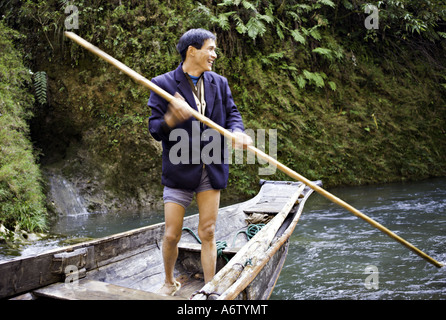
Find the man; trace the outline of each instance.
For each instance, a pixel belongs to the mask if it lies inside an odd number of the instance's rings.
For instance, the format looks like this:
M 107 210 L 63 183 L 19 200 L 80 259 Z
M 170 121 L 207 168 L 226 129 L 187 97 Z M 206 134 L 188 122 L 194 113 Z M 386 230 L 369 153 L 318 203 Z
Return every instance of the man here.
M 201 156 L 203 148 L 213 140 L 201 138 L 207 127 L 192 118 L 185 102 L 220 126 L 233 131 L 237 138 L 238 146 L 245 146 L 252 143 L 251 139 L 245 134 L 242 119 L 233 100 L 226 78 L 211 71 L 216 58 L 216 37 L 209 31 L 202 29 L 191 29 L 180 38 L 177 48 L 182 58 L 182 62 L 177 69 L 152 79 L 153 83 L 176 97 L 170 104 L 152 91 L 148 104 L 153 111 L 149 119 L 149 131 L 156 140 L 161 141 L 163 146 L 162 165 L 162 177 L 165 219 L 165 232 L 162 249 L 165 273 L 165 282 L 158 292 L 167 295 L 173 295 L 180 289 L 180 283 L 173 278 L 174 267 L 178 254 L 178 243 L 181 237 L 184 214 L 195 193 L 199 212 L 198 234 L 202 242 L 201 261 L 204 274 L 205 283 L 209 282 L 215 274 L 216 260 L 216 246 L 214 234 L 220 199 L 220 190 L 227 186 L 229 168 L 225 150 L 226 146 L 224 139 L 218 144 L 221 150 L 212 150 L 218 161 L 206 162 Z M 187 133 L 188 139 L 186 144 L 190 149 L 184 155 L 187 161 L 173 161 L 173 157 L 178 155 L 171 149 L 179 142 L 175 140 L 174 130 L 180 130 Z

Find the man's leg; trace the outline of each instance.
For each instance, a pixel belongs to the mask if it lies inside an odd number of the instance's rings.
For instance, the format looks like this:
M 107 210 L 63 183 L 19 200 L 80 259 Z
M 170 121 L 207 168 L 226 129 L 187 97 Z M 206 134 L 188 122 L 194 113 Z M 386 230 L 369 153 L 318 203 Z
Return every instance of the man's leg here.
M 201 253 L 201 261 L 204 274 L 205 283 L 209 282 L 213 277 L 215 275 L 217 254 L 215 238 L 215 226 L 218 213 L 220 198 L 220 190 L 209 190 L 201 192 L 196 195 L 199 212 L 199 220 L 198 233 L 202 242 Z
M 169 286 L 173 285 L 175 281 L 174 274 L 174 268 L 178 255 L 178 243 L 181 238 L 183 222 L 185 211 L 184 207 L 176 203 L 171 202 L 167 202 L 164 209 L 165 213 L 165 232 L 163 242 L 162 250 L 164 263 L 165 275 L 165 284 Z

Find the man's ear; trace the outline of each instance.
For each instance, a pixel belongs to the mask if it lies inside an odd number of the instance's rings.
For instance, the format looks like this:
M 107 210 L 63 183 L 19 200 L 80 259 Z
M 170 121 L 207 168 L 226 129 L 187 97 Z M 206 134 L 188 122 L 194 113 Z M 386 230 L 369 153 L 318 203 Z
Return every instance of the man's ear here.
M 186 53 L 186 58 L 188 55 L 195 56 L 197 49 L 195 47 L 191 46 L 189 46 Z

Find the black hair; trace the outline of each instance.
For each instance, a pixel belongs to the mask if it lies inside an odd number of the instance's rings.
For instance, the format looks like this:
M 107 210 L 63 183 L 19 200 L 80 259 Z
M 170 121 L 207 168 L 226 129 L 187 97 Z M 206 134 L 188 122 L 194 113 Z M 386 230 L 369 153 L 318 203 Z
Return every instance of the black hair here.
M 183 61 L 186 59 L 187 49 L 192 46 L 198 49 L 201 49 L 207 39 L 215 40 L 216 36 L 209 31 L 204 29 L 199 28 L 197 29 L 191 29 L 182 35 L 176 47 L 181 56 Z

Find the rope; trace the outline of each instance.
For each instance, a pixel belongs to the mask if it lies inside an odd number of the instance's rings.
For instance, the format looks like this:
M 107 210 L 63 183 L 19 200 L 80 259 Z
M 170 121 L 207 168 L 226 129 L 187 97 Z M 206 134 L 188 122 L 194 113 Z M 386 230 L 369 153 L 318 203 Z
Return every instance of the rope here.
M 223 253 L 223 251 L 227 246 L 227 242 L 223 240 L 218 240 L 220 241 L 216 241 L 217 251 L 217 257 L 221 256 L 222 257 L 228 262 L 229 260 L 227 256 Z
M 183 231 L 187 231 L 192 235 L 194 236 L 197 241 L 197 242 L 201 244 L 202 243 L 200 239 L 194 232 L 194 231 L 189 228 L 185 227 L 182 228 Z
M 223 240 L 218 240 L 220 241 L 216 241 L 217 255 L 217 257 L 222 257 L 228 262 L 229 260 L 226 255 L 224 255 L 223 251 L 227 246 L 227 242 Z M 189 228 L 185 227 L 183 227 L 182 230 L 184 231 L 188 231 L 197 241 L 197 242 L 201 244 L 202 243 L 200 239 L 195 233 L 194 231 Z
M 246 230 L 242 230 L 240 231 L 234 236 L 232 246 L 233 247 L 235 243 L 237 237 L 240 233 L 244 233 L 247 237 L 248 241 L 258 233 L 265 225 L 266 224 L 250 224 L 247 228 Z

